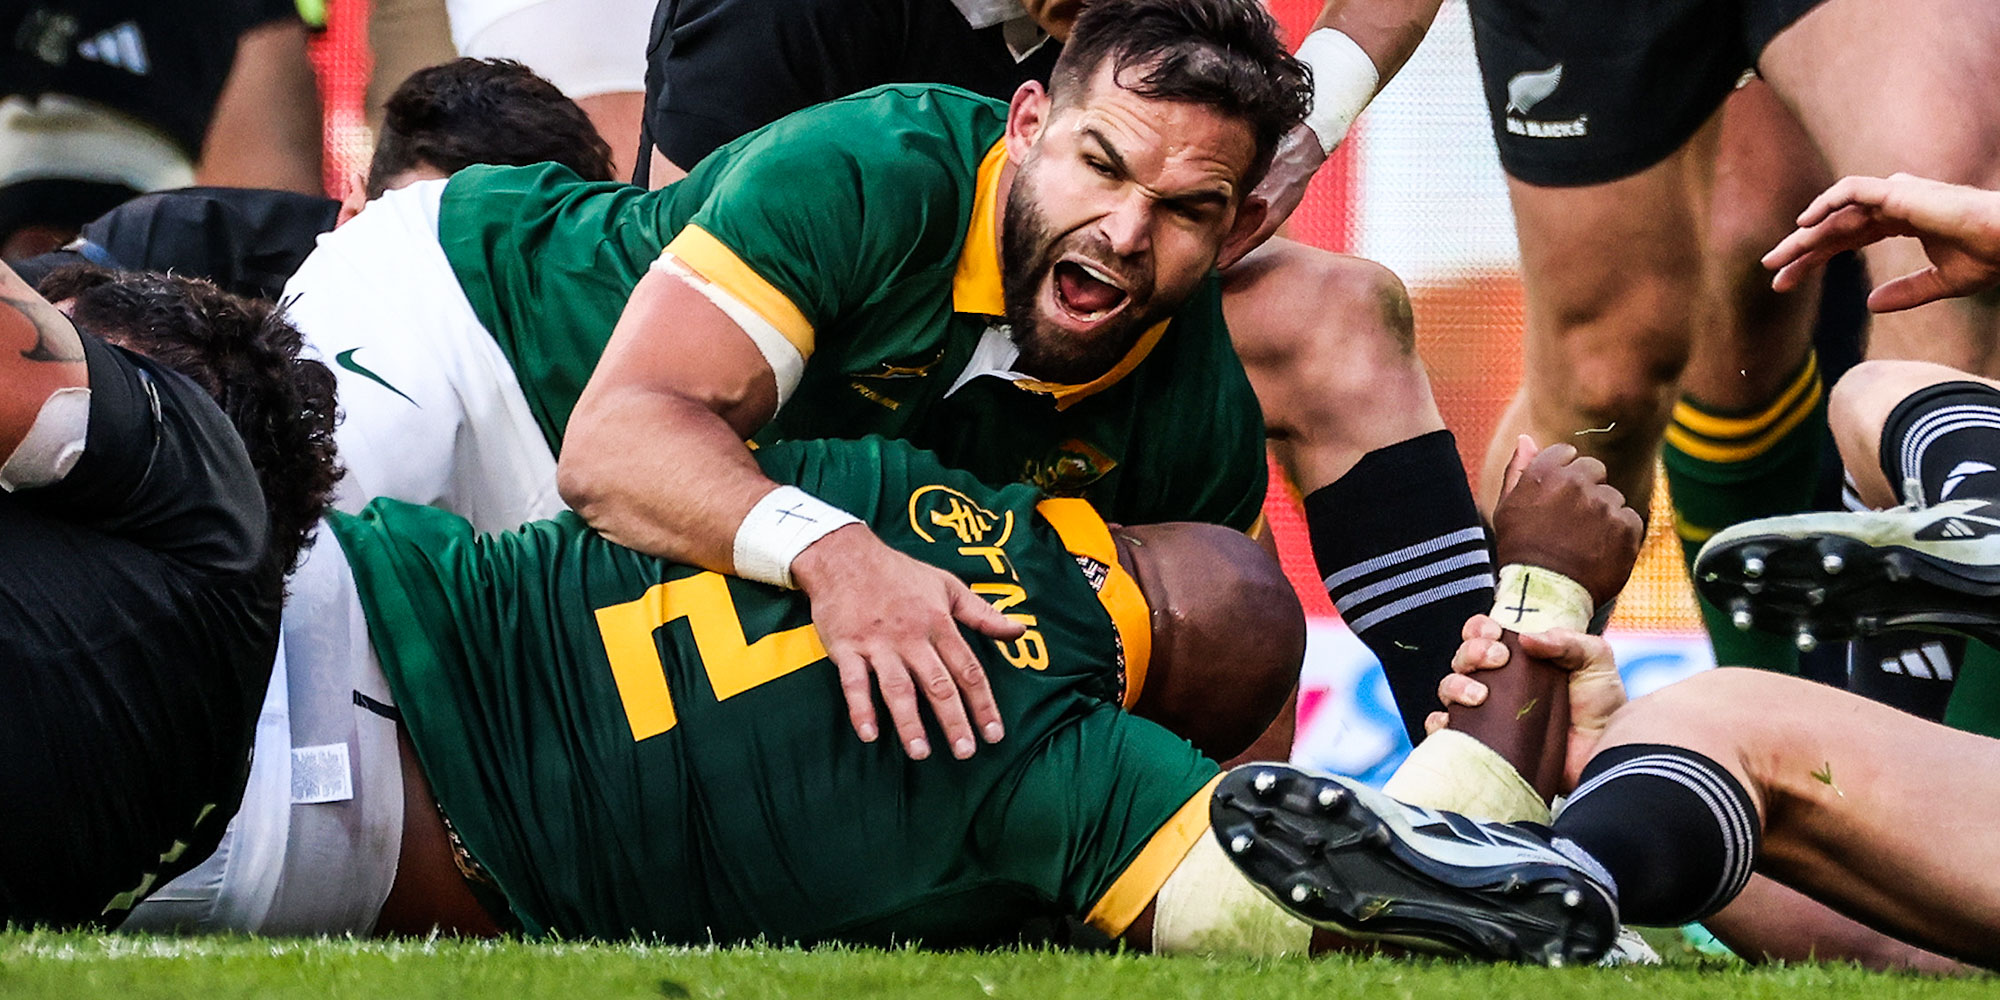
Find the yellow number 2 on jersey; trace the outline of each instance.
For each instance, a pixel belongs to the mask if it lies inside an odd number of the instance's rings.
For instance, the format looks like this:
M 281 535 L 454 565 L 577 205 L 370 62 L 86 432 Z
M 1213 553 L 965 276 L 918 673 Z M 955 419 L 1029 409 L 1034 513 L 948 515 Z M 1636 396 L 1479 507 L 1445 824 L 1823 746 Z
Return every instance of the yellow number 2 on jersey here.
M 688 619 L 696 649 L 719 702 L 786 675 L 825 657 L 825 650 L 813 625 L 800 626 L 748 642 L 723 575 L 704 572 L 656 585 L 634 601 L 597 609 L 595 614 L 610 667 L 636 742 L 668 732 L 678 721 L 655 636 L 657 629 L 683 617 Z

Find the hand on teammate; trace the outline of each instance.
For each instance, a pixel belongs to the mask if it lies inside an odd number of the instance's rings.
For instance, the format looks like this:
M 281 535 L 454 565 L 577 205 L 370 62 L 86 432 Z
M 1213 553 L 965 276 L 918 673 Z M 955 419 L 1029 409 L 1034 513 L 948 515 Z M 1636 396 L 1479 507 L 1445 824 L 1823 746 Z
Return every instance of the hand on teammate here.
M 1823 193 L 1797 218 L 1798 229 L 1762 258 L 1764 266 L 1776 270 L 1772 286 L 1781 293 L 1797 288 L 1811 270 L 1821 266 L 1836 253 L 1860 248 L 1894 235 L 1919 238 L 1931 266 L 1881 283 L 1871 292 L 1866 305 L 1873 312 L 1891 312 L 1947 298 L 1978 293 L 2000 284 L 2000 193 L 1925 179 L 1904 173 L 1882 178 L 1857 176 L 1844 178 Z
M 1319 137 L 1302 123 L 1282 137 L 1274 150 L 1270 165 L 1261 181 L 1246 197 L 1239 213 L 1261 210 L 1263 215 L 1254 228 L 1232 235 L 1224 244 L 1217 266 L 1224 268 L 1231 266 L 1269 239 L 1301 203 L 1311 179 L 1328 157 L 1321 147 Z
M 1545 633 L 1519 635 L 1522 652 L 1546 664 L 1568 671 L 1570 726 L 1565 761 L 1565 786 L 1570 788 L 1593 753 L 1612 715 L 1628 700 L 1609 644 L 1603 638 L 1565 629 L 1553 629 Z M 1478 614 L 1467 621 L 1462 633 L 1463 641 L 1451 660 L 1452 673 L 1439 682 L 1439 699 L 1448 707 L 1475 707 L 1485 702 L 1490 690 L 1473 676 L 1477 671 L 1498 669 L 1509 663 L 1509 650 L 1501 643 L 1502 625 L 1490 617 Z M 1448 727 L 1449 716 L 1446 711 L 1435 711 L 1426 718 L 1427 733 Z
M 959 630 L 960 623 L 999 641 L 1017 638 L 1024 632 L 951 574 L 890 549 L 862 525 L 848 525 L 809 545 L 792 564 L 793 578 L 810 599 L 815 625 L 829 657 L 836 666 L 851 722 L 862 741 L 873 742 L 880 733 L 874 702 L 874 686 L 878 686 L 900 743 L 911 758 L 921 760 L 932 753 L 919 706 L 919 696 L 929 704 L 952 756 L 964 759 L 976 750 L 975 727 L 989 744 L 1004 737 L 1001 718 L 984 671 Z
M 1562 443 L 1539 449 L 1523 434 L 1505 475 L 1502 493 L 1493 515 L 1496 565 L 1535 565 L 1563 575 L 1586 587 L 1597 607 L 1607 603 L 1622 589 L 1636 561 L 1644 531 L 1643 521 L 1616 488 L 1607 484 L 1605 466 L 1595 458 L 1580 455 L 1573 446 Z

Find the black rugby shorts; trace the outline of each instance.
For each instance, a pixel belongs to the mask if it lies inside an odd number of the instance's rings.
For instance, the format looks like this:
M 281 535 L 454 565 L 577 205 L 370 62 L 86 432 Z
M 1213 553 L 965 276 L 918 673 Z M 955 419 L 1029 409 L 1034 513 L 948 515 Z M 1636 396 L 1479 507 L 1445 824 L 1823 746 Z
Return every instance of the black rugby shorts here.
M 1685 144 L 1744 78 L 1771 39 L 1822 0 L 1469 0 L 1476 50 L 1501 163 L 1511 177 L 1537 186 L 1579 186 L 1603 183 L 1633 175 L 1657 163 Z

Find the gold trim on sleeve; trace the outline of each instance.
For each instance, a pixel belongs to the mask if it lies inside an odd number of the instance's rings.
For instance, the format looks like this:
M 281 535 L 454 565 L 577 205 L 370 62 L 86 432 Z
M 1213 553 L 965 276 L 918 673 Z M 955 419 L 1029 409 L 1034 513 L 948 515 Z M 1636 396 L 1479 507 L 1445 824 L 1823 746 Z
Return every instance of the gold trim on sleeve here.
M 1107 580 L 1096 595 L 1110 616 L 1124 651 L 1126 679 L 1123 706 L 1128 710 L 1137 703 L 1144 686 L 1151 655 L 1151 614 L 1136 580 L 1118 563 L 1116 548 L 1106 524 L 1087 500 L 1079 498 L 1053 498 L 1040 501 L 1036 511 L 1053 526 L 1069 552 L 1095 560 L 1107 567 Z
M 1085 922 L 1114 938 L 1124 933 L 1159 893 L 1161 888 L 1202 836 L 1210 834 L 1208 799 L 1222 777 L 1218 773 L 1164 823 L 1086 914 Z
M 663 250 L 702 278 L 724 290 L 771 324 L 803 357 L 810 357 L 814 346 L 814 329 L 812 323 L 793 301 L 740 258 L 733 250 L 699 226 L 689 224 Z

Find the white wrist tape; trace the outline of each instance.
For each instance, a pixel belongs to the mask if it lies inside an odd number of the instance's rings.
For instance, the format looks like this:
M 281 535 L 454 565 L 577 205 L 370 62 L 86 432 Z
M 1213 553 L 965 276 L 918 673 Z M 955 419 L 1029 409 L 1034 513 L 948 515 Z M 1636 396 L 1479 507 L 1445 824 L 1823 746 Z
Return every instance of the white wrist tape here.
M 860 523 L 858 518 L 793 486 L 779 486 L 759 500 L 741 522 L 733 542 L 733 562 L 736 576 L 787 588 L 795 587 L 790 565 L 803 550 L 829 533 L 848 524 Z
M 87 387 L 73 386 L 56 390 L 45 400 L 29 430 L 0 467 L 0 490 L 10 491 L 47 486 L 64 479 L 84 453 L 87 438 L 91 393 Z
M 1580 631 L 1586 629 L 1594 610 L 1594 604 L 1586 588 L 1572 579 L 1541 567 L 1521 564 L 1509 564 L 1500 568 L 1493 609 L 1489 614 L 1505 628 L 1520 633 L 1541 633 L 1557 627 Z
M 1380 78 L 1377 68 L 1365 50 L 1349 36 L 1333 28 L 1321 28 L 1310 33 L 1294 55 L 1311 67 L 1314 92 L 1312 108 L 1304 121 L 1319 139 L 1323 151 L 1329 154 L 1345 137 L 1352 123 L 1373 98 Z

